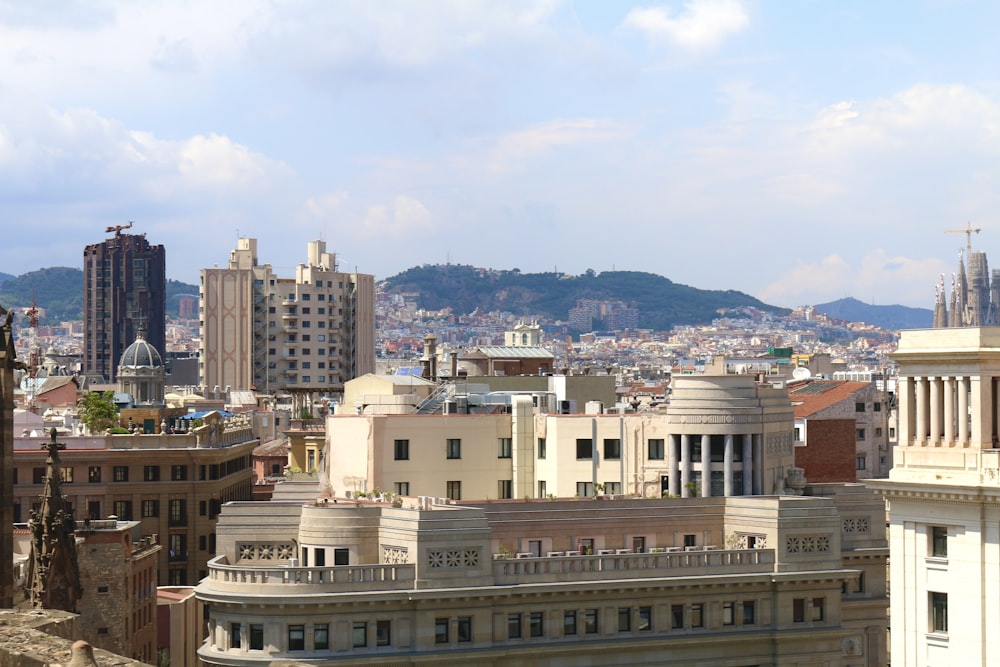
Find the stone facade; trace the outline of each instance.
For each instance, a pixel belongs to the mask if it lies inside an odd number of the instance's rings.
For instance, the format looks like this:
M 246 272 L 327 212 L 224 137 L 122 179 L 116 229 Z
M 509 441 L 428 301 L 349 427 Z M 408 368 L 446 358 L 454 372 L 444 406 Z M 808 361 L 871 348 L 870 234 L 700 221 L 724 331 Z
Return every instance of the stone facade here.
M 633 664 L 689 667 L 696 665 L 822 665 L 850 667 L 885 666 L 885 546 L 883 506 L 879 498 L 857 487 L 824 488 L 825 497 L 755 497 L 504 502 L 457 506 L 408 499 L 401 508 L 332 498 L 313 503 L 231 504 L 224 509 L 219 528 L 219 554 L 195 592 L 208 608 L 209 636 L 198 654 L 207 665 L 263 665 L 286 659 L 318 665 L 411 664 L 416 661 L 442 665 L 564 665 Z

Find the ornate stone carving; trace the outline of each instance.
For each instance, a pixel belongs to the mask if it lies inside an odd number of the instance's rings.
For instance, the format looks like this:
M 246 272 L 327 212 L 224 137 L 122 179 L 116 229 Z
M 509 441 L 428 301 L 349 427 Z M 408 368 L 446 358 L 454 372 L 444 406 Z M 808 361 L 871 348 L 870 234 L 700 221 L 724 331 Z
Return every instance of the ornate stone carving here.
M 870 533 L 869 517 L 849 517 L 842 520 L 842 532 L 846 534 L 866 534 Z
M 786 537 L 786 553 L 805 553 L 830 552 L 830 540 L 828 535 L 803 535 L 801 536 L 790 536 Z

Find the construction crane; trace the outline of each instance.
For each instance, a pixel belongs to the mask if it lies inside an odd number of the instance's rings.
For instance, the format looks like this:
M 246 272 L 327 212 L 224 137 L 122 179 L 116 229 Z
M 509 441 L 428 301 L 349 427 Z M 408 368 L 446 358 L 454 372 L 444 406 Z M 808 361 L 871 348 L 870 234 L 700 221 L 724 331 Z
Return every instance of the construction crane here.
M 972 228 L 970 222 L 967 222 L 967 227 L 964 229 L 957 229 L 945 230 L 946 233 L 963 233 L 967 235 L 967 257 L 971 255 L 971 237 L 973 233 L 980 233 L 982 228 Z
M 114 232 L 118 236 L 122 230 L 131 228 L 135 222 L 129 221 L 128 225 L 122 225 L 110 226 L 106 227 L 106 233 Z

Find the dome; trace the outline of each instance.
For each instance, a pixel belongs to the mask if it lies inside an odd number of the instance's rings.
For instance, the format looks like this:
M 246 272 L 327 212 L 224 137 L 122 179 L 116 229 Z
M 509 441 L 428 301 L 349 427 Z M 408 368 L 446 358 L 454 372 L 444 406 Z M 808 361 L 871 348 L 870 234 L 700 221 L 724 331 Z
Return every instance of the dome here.
M 119 363 L 119 368 L 132 367 L 163 368 L 162 359 L 159 352 L 150 344 L 144 339 L 144 333 L 140 330 L 135 341 L 123 353 Z

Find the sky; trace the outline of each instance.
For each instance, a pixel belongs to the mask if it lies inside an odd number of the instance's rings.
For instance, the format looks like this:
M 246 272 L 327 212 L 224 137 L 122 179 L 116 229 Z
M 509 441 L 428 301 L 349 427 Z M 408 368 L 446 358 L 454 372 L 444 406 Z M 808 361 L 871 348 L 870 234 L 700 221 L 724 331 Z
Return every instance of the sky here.
M 0 0 L 0 271 L 16 275 L 51 266 L 82 267 L 83 247 L 109 238 L 106 227 L 134 222 L 130 230 L 166 248 L 168 278 L 197 284 L 200 269 L 226 265 L 239 236 L 258 238 L 259 261 L 290 277 L 312 240 L 324 240 L 344 271 L 371 273 L 379 280 L 420 265 L 450 263 L 527 272 L 646 271 L 701 289 L 737 289 L 771 304 L 792 307 L 853 297 L 867 303 L 932 307 L 935 285 L 952 274 L 967 243 L 1000 257 L 1000 3 L 976 0 L 698 0 L 655 2 L 524 0 L 194 1 Z

